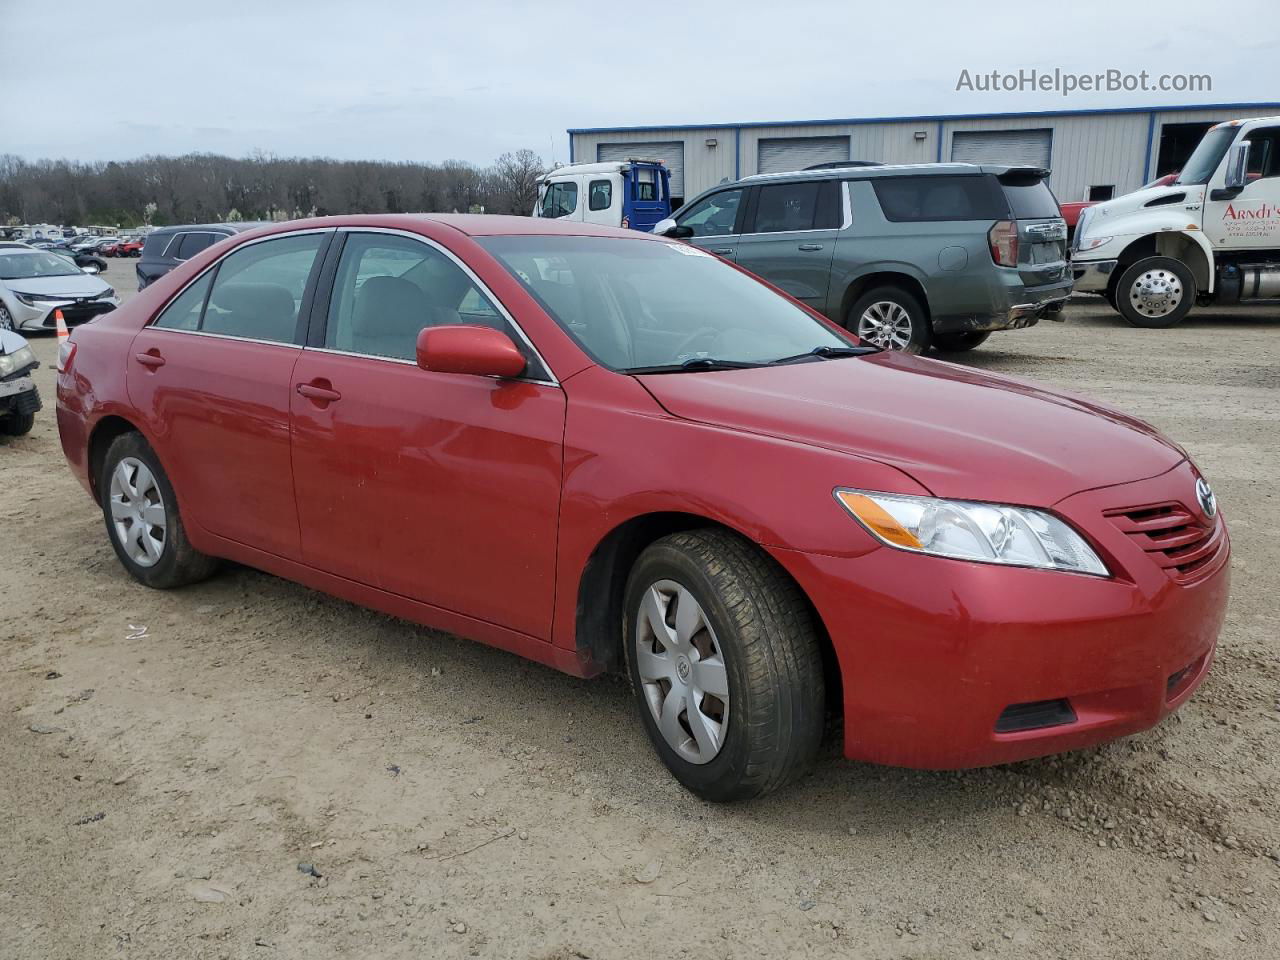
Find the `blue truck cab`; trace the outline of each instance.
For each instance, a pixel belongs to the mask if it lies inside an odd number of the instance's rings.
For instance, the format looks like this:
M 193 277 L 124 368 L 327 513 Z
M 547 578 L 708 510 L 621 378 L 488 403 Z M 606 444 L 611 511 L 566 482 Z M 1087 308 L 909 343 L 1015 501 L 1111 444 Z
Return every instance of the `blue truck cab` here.
M 538 197 L 532 216 L 566 219 L 634 229 L 647 232 L 671 214 L 670 175 L 662 160 L 628 159 L 615 161 L 569 164 L 544 174 L 538 181 Z

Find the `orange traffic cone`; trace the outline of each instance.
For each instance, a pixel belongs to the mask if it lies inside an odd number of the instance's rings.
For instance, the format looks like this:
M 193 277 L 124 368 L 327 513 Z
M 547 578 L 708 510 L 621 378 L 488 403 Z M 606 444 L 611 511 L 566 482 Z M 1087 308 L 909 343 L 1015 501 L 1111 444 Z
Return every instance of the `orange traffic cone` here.
M 55 319 L 58 350 L 56 368 L 59 373 L 63 372 L 66 368 L 72 351 L 74 347 L 69 340 L 69 331 L 62 310 L 58 308 L 55 312 Z
M 56 332 L 60 349 L 69 336 L 69 331 L 63 313 L 62 309 L 56 309 L 55 314 Z

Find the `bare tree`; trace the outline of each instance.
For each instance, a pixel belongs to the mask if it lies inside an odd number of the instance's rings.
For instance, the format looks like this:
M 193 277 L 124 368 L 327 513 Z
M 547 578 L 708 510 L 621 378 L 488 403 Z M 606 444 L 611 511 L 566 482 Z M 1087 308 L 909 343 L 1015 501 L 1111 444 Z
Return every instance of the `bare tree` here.
M 490 173 L 493 209 L 489 212 L 525 214 L 530 214 L 537 199 L 537 180 L 547 169 L 541 158 L 532 150 L 522 149 L 517 151 L 505 153 L 498 158 Z

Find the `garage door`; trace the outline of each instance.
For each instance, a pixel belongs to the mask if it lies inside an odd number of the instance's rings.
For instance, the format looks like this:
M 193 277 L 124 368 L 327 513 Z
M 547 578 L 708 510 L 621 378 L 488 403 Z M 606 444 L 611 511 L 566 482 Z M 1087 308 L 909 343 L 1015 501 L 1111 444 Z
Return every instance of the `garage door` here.
M 979 163 L 1003 163 L 1048 168 L 1051 164 L 1052 131 L 1048 129 L 993 131 L 958 131 L 953 134 L 951 157 L 952 161 Z
M 597 161 L 618 161 L 630 159 L 660 159 L 664 162 L 670 174 L 670 189 L 673 197 L 684 197 L 684 145 L 682 141 L 656 142 L 602 143 L 597 145 Z
M 758 162 L 757 169 L 759 173 L 773 173 L 800 170 L 817 163 L 850 160 L 850 140 L 848 136 L 822 137 L 780 138 L 760 139 L 758 146 Z

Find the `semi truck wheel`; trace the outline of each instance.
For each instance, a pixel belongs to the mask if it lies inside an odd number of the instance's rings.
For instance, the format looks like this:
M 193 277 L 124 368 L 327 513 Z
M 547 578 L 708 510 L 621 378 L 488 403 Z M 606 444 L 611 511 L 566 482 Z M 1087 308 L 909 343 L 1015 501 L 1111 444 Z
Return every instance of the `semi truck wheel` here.
M 1181 261 L 1165 257 L 1152 257 L 1137 261 L 1124 270 L 1115 288 L 1116 307 L 1124 318 L 1132 325 L 1145 328 L 1167 328 L 1176 325 L 1185 317 L 1195 302 L 1196 290 L 1194 278 L 1189 268 Z

